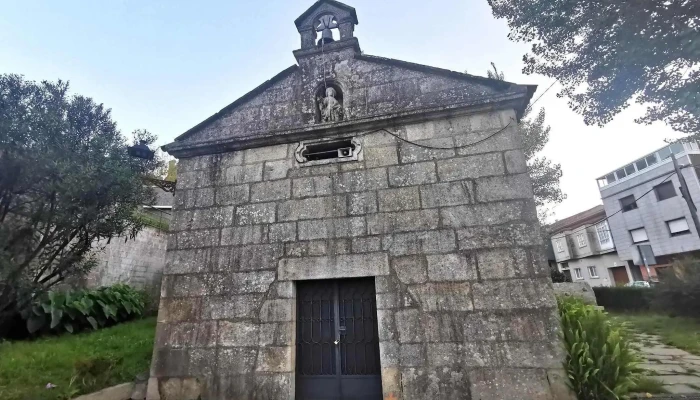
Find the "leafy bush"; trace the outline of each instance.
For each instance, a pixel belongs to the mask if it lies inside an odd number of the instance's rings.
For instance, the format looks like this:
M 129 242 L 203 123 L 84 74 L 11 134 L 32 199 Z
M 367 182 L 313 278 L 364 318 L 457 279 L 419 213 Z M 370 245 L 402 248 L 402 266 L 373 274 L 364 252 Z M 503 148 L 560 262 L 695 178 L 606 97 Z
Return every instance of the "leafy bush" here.
M 562 338 L 566 353 L 565 369 L 569 378 L 569 383 L 579 400 L 615 400 L 627 398 L 627 394 L 635 383 L 635 370 L 637 363 L 637 358 L 623 326 L 615 323 L 602 311 L 594 306 L 587 305 L 576 298 L 558 298 L 558 303 L 562 326 Z
M 692 259 L 683 259 L 675 262 L 671 268 L 663 273 L 661 281 L 654 289 L 654 309 L 667 312 L 673 315 L 683 315 L 693 317 L 700 317 L 700 260 Z
M 551 278 L 554 283 L 562 283 L 571 282 L 571 279 L 564 273 L 554 268 L 550 268 L 550 274 Z
M 610 310 L 625 311 L 645 311 L 649 309 L 653 301 L 654 293 L 654 289 L 633 287 L 593 287 L 598 305 Z
M 89 328 L 98 329 L 141 316 L 145 306 L 143 293 L 127 285 L 118 284 L 93 290 L 62 291 L 52 291 L 35 300 L 31 307 L 23 312 L 23 317 L 26 321 L 27 329 L 30 334 L 66 331 L 70 333 Z

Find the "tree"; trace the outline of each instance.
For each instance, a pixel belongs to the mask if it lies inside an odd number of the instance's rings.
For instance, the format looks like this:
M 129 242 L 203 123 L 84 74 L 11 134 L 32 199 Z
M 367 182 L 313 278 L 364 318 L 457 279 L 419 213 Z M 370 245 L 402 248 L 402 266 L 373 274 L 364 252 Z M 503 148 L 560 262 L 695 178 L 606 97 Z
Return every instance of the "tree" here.
M 693 0 L 670 0 L 666 1 L 592 0 L 588 1 L 570 0 L 555 1 L 545 0 L 488 0 L 495 18 L 506 18 L 511 31 L 508 38 L 516 41 L 532 43 L 531 52 L 524 56 L 524 74 L 536 73 L 555 78 L 563 87 L 558 96 L 568 97 L 570 108 L 583 115 L 585 123 L 603 125 L 633 102 L 648 105 L 647 112 L 635 122 L 648 124 L 657 121 L 663 121 L 677 131 L 700 136 L 700 28 L 700 2 Z
M 529 118 L 532 108 L 527 108 L 524 113 L 519 124 L 520 131 L 524 146 L 523 151 L 527 161 L 528 171 L 532 181 L 535 200 L 538 210 L 540 222 L 544 222 L 549 213 L 549 206 L 561 203 L 567 196 L 560 190 L 560 179 L 563 175 L 560 164 L 555 164 L 544 156 L 538 157 L 538 153 L 543 150 L 548 141 L 551 128 L 545 121 L 545 111 L 542 107 L 534 118 Z M 487 70 L 487 76 L 492 79 L 505 80 L 504 72 L 498 70 L 495 64 L 491 62 L 492 70 Z
M 110 239 L 122 235 L 133 237 L 143 226 L 134 212 L 140 205 L 154 203 L 154 193 L 142 184 L 141 176 L 159 166 L 159 160 L 143 160 L 130 157 L 127 152 L 127 144 L 111 118 L 110 110 L 87 97 L 69 94 L 67 82 L 28 82 L 18 75 L 0 75 L 0 323 L 25 308 L 32 299 L 68 278 L 81 276 L 96 264 L 90 252 L 96 240 Z M 155 137 L 146 131 L 134 131 L 134 140 L 152 143 Z

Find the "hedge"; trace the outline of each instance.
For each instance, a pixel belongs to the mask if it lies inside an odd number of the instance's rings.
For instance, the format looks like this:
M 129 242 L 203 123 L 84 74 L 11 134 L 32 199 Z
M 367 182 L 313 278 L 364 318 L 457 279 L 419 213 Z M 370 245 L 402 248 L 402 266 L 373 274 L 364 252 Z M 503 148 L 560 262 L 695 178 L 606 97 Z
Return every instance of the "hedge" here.
M 650 288 L 620 287 L 594 287 L 593 289 L 599 306 L 603 306 L 606 310 L 621 311 L 646 311 L 652 307 L 655 290 Z

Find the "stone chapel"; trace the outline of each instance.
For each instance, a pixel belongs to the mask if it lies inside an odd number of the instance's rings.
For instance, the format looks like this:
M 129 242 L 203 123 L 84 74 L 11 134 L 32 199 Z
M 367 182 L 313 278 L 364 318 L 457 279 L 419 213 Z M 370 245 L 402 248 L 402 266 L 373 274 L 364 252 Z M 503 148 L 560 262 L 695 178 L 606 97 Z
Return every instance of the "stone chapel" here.
M 163 280 L 148 399 L 179 400 L 290 399 L 305 400 L 570 399 L 562 364 L 555 299 L 541 242 L 532 189 L 517 125 L 536 88 L 362 53 L 353 29 L 359 23 L 355 8 L 332 0 L 320 0 L 294 21 L 301 38 L 301 48 L 293 52 L 297 62 L 175 139 L 163 149 L 179 159 L 177 188 Z

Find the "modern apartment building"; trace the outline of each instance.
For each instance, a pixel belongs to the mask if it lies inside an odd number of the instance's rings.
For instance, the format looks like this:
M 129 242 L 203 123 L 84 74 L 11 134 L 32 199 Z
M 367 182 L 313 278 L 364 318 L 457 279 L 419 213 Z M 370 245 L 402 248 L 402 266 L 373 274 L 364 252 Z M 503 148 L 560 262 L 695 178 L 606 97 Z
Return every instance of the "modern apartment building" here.
M 625 284 L 631 280 L 632 276 L 627 264 L 618 257 L 606 218 L 604 206 L 600 205 L 556 222 L 549 227 L 550 236 L 555 258 L 560 270 L 571 278 L 573 282 L 580 281 L 586 281 L 592 286 L 612 286 L 616 284 Z
M 700 204 L 700 184 L 696 167 L 700 164 L 700 149 L 696 142 L 682 144 L 675 143 L 654 151 L 599 178 L 598 183 L 601 196 L 619 258 L 627 262 L 634 280 L 648 280 L 647 272 L 640 254 L 639 246 L 650 245 L 656 260 L 657 267 L 669 264 L 673 260 L 700 250 L 700 240 L 693 224 L 690 212 L 681 194 L 679 179 L 674 173 L 671 155 L 674 154 L 689 187 L 689 191 L 696 207 Z M 650 272 L 653 280 L 656 273 L 652 265 Z

